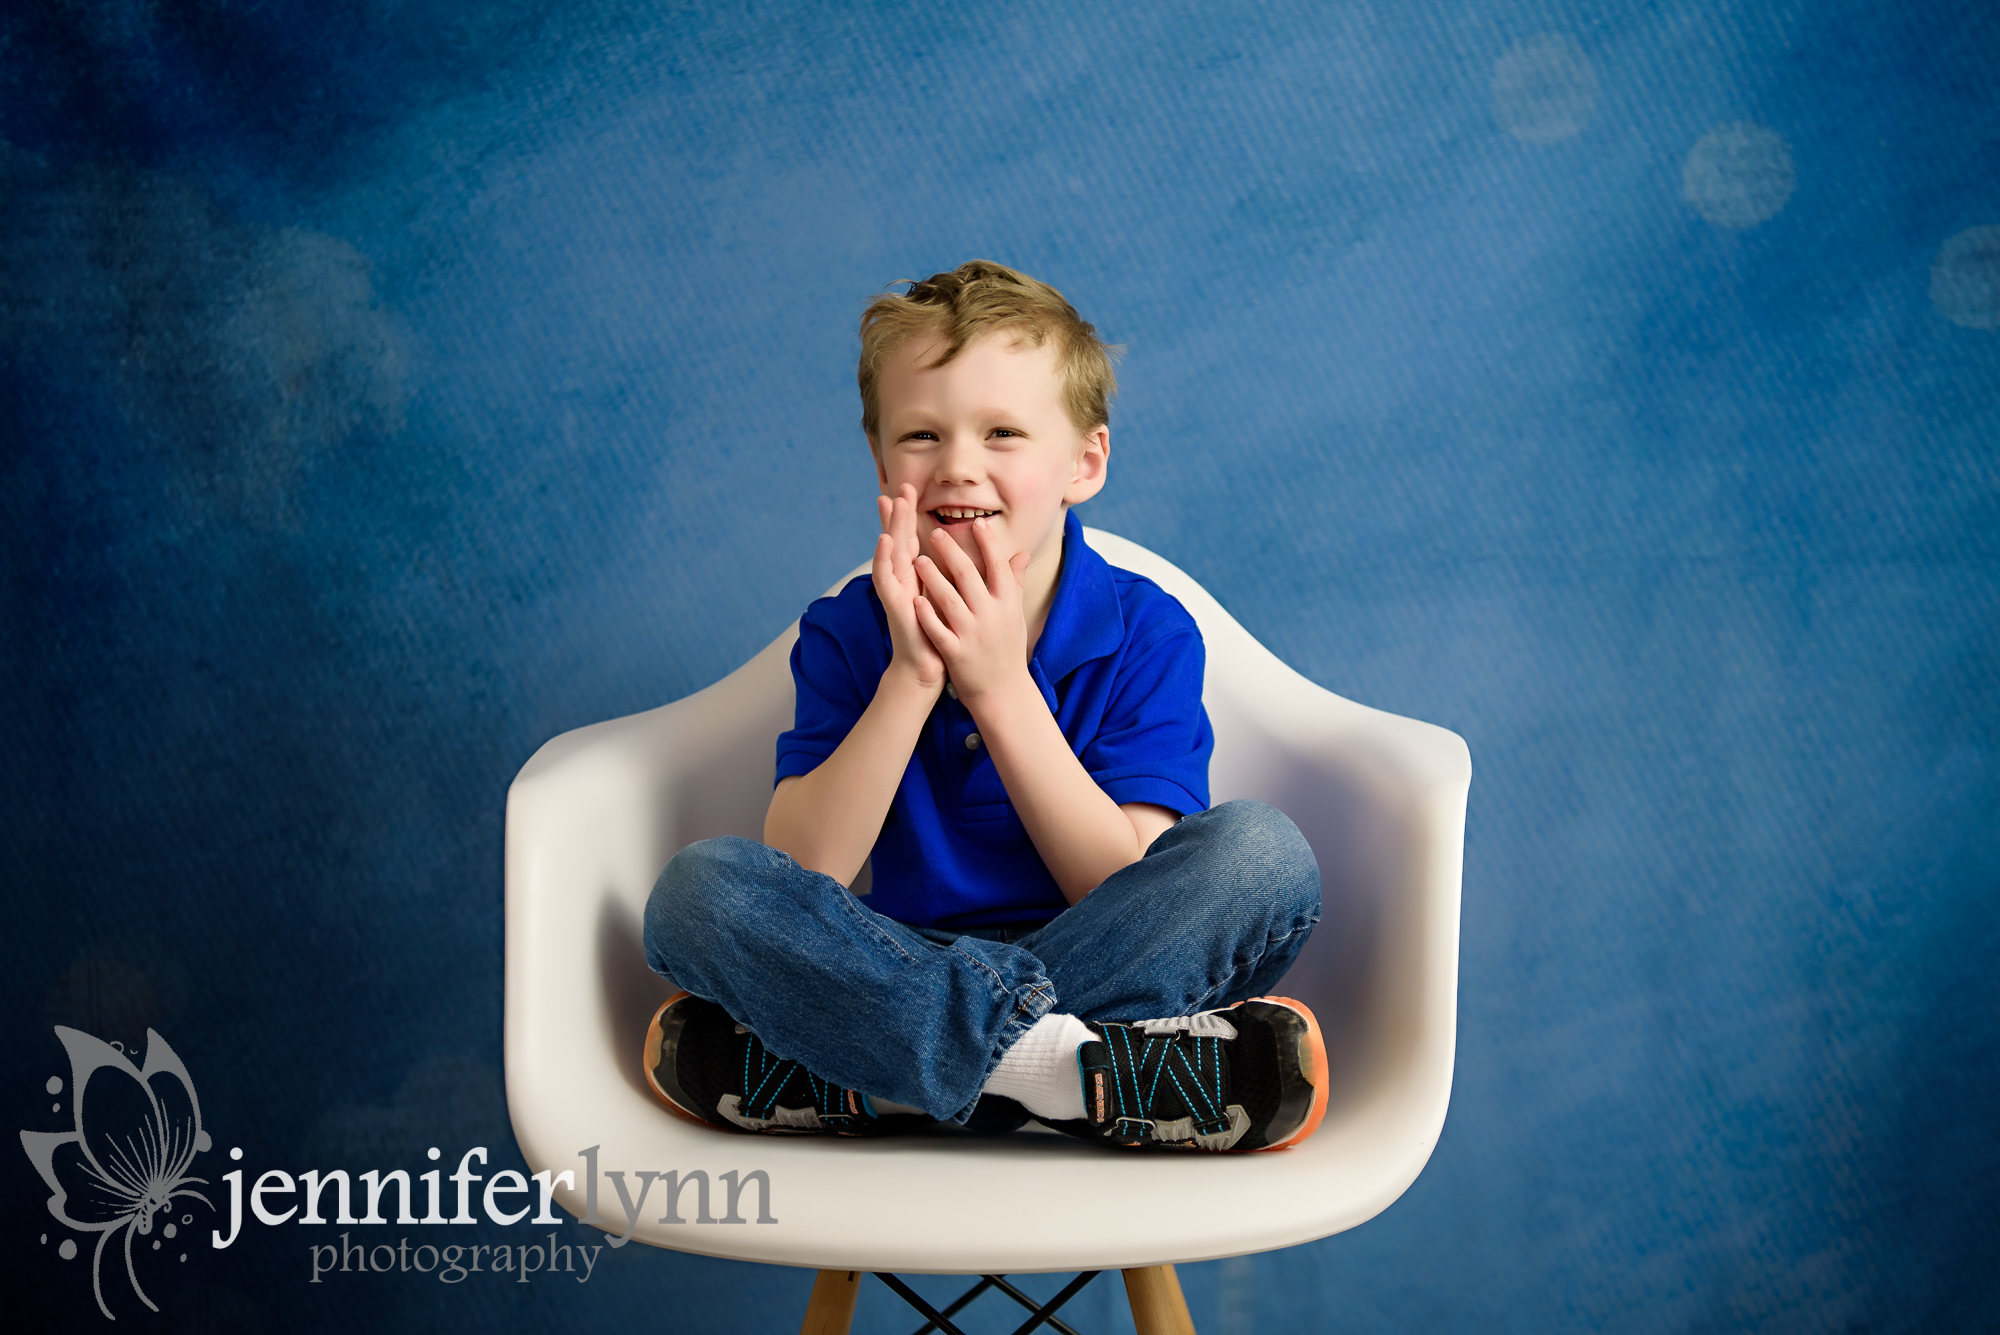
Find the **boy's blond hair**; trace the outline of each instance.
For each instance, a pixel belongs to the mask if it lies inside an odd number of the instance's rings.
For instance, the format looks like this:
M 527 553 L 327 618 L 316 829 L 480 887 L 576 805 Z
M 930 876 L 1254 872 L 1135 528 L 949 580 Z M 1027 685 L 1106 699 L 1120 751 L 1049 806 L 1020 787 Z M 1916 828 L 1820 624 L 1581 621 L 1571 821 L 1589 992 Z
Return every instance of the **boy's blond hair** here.
M 981 336 L 1004 329 L 1035 348 L 1052 338 L 1056 344 L 1065 411 L 1081 432 L 1108 423 L 1110 401 L 1117 391 L 1111 356 L 1119 350 L 1099 340 L 1093 325 L 1083 320 L 1057 289 L 1001 264 L 973 259 L 953 270 L 911 283 L 905 293 L 880 296 L 865 309 L 860 322 L 861 352 L 857 376 L 863 409 L 862 428 L 873 444 L 880 425 L 879 378 L 884 361 L 897 349 L 917 338 L 935 337 L 943 348 L 931 367 L 946 365 Z

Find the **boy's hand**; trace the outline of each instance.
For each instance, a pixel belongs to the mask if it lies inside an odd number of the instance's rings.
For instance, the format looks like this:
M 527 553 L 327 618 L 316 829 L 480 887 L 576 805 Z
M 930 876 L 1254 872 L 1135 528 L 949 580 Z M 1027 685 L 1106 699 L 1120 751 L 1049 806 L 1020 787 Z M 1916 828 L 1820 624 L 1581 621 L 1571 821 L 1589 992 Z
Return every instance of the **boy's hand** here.
M 877 542 L 872 569 L 873 585 L 887 615 L 893 648 L 891 669 L 901 663 L 918 684 L 941 691 L 946 669 L 944 660 L 921 626 L 914 606 L 922 599 L 922 586 L 914 564 L 919 557 L 915 488 L 905 483 L 896 497 L 878 497 L 878 510 L 883 531 Z
M 998 559 L 988 519 L 980 518 L 972 526 L 986 576 L 941 528 L 930 531 L 931 556 L 919 556 L 914 564 L 924 591 L 913 603 L 918 623 L 947 667 L 959 699 L 968 706 L 997 687 L 1029 683 L 1022 577 L 1032 555 L 1023 551 L 1008 561 Z

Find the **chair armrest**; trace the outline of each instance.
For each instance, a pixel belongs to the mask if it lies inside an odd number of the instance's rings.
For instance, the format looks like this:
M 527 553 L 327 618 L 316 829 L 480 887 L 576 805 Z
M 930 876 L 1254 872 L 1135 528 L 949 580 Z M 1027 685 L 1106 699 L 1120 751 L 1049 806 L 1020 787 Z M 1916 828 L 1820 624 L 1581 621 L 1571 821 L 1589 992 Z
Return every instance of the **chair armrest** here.
M 1151 552 L 1114 535 L 1086 530 L 1091 544 L 1113 563 L 1146 575 L 1180 600 L 1201 627 L 1208 660 L 1204 697 L 1218 739 L 1210 770 L 1212 801 L 1255 798 L 1286 811 L 1312 845 L 1322 870 L 1322 922 L 1282 985 L 1286 994 L 1310 1004 L 1323 1025 L 1333 1077 L 1329 1123 L 1344 1123 L 1361 1142 L 1390 1145 L 1411 1158 L 1405 1180 L 1414 1179 L 1443 1125 L 1454 1059 L 1459 914 L 1465 808 L 1471 774 L 1469 750 L 1450 730 L 1360 705 L 1313 683 L 1274 656 L 1187 574 Z
M 643 911 L 654 882 L 673 853 L 690 842 L 726 834 L 757 838 L 769 795 L 773 762 L 769 747 L 744 748 L 744 737 L 774 738 L 789 725 L 792 703 L 788 656 L 797 631 L 792 627 L 736 672 L 700 692 L 660 708 L 565 733 L 539 749 L 509 788 L 506 823 L 505 1048 L 509 1107 L 524 1155 L 535 1165 L 570 1159 L 578 1146 L 544 1141 L 543 1128 L 574 1122 L 564 1103 L 576 1091 L 622 1082 L 651 1103 L 637 1066 L 647 1019 L 672 986 L 648 970 L 643 951 Z

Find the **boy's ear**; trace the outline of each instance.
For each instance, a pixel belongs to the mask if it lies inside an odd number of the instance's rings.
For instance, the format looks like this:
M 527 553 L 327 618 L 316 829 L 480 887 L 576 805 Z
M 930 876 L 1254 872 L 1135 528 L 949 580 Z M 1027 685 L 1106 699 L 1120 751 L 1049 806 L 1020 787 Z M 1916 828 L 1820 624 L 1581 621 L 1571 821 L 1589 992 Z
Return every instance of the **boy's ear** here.
M 877 437 L 871 435 L 865 435 L 871 454 L 876 465 L 878 478 L 878 485 L 886 495 L 887 478 Z
M 1065 488 L 1063 495 L 1064 504 L 1072 506 L 1083 503 L 1096 495 L 1103 487 L 1107 478 L 1109 446 L 1109 430 L 1107 424 L 1100 424 L 1083 435 L 1081 449 L 1077 457 L 1072 478 Z

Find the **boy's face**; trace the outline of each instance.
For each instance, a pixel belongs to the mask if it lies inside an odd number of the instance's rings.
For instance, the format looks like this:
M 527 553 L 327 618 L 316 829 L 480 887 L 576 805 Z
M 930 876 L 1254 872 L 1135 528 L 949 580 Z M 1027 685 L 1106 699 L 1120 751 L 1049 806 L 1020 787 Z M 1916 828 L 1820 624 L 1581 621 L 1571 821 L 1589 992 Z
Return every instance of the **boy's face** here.
M 1049 577 L 1060 560 L 1062 521 L 1066 508 L 1096 494 L 1104 483 L 1108 458 L 1108 428 L 1101 425 L 1084 432 L 1075 426 L 1063 406 L 1054 346 L 1028 347 L 1003 330 L 972 343 L 947 365 L 933 367 L 940 345 L 929 340 L 906 343 L 887 359 L 879 380 L 879 435 L 872 440 L 882 494 L 895 497 L 906 483 L 916 487 L 920 529 L 944 528 L 977 565 L 982 561 L 972 530 L 972 520 L 985 514 L 1001 561 L 1023 551 L 1032 554 L 1030 582 Z

